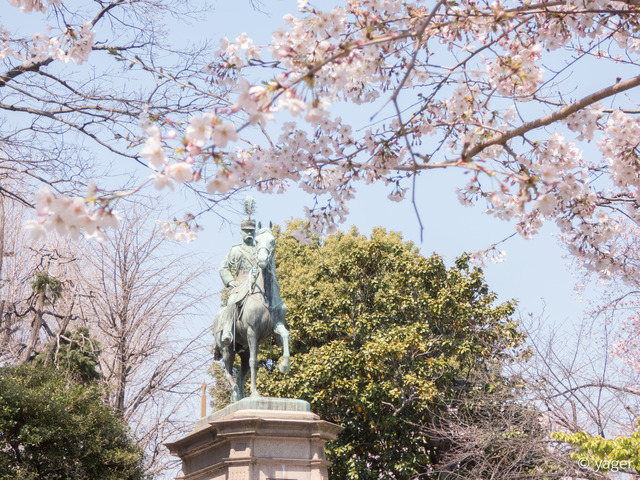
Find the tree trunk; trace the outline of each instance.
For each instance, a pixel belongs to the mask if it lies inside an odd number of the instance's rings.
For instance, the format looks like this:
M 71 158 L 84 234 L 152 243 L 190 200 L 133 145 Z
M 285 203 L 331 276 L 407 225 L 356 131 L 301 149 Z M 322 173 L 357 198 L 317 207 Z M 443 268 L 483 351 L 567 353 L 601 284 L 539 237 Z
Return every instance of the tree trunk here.
M 40 330 L 43 322 L 43 313 L 45 296 L 45 292 L 40 292 L 38 295 L 36 305 L 36 310 L 32 324 L 28 344 L 21 356 L 21 363 L 25 363 L 28 361 L 38 342 Z
M 126 346 L 126 339 L 121 336 L 117 350 L 116 391 L 114 408 L 119 412 L 124 413 L 125 407 L 125 396 L 127 384 L 127 369 Z
M 72 299 L 72 302 L 68 312 L 59 328 L 58 332 L 55 338 L 55 341 L 52 341 L 48 349 L 44 364 L 45 367 L 49 365 L 53 361 L 59 342 L 60 335 L 63 335 L 69 324 L 72 318 L 72 313 L 75 302 Z
M 0 290 L 2 286 L 2 280 L 3 262 L 5 250 L 5 220 L 4 201 L 4 197 L 0 194 Z M 9 326 L 8 322 L 4 319 L 4 313 L 6 301 L 3 297 L 0 301 L 0 337 L 3 337 L 3 333 L 8 332 Z

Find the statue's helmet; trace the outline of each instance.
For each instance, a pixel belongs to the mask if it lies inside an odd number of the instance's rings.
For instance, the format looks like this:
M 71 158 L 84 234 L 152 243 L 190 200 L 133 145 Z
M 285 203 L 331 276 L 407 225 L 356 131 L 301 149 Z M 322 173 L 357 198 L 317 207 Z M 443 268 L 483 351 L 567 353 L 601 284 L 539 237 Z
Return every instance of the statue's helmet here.
M 241 230 L 255 231 L 256 225 L 254 220 L 249 218 L 248 218 L 241 220 Z

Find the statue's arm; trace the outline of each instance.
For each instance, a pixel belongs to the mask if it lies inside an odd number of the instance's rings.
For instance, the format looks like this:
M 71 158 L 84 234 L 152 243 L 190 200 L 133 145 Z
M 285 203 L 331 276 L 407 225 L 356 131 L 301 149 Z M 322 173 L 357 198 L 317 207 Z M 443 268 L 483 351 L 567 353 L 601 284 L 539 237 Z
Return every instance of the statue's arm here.
M 225 287 L 228 287 L 230 282 L 234 281 L 234 276 L 232 270 L 236 263 L 236 259 L 234 254 L 233 249 L 225 256 L 219 268 L 219 274 Z

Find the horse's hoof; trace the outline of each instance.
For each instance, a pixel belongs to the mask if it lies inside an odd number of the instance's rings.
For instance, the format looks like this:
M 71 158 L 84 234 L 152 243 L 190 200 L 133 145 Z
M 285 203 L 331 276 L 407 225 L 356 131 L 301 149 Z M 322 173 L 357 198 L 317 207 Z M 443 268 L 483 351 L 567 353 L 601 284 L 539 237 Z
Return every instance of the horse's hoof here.
M 256 391 L 257 392 L 252 392 L 251 396 L 249 397 L 254 398 L 261 398 L 260 394 Z
M 221 340 L 223 345 L 225 346 L 229 346 L 231 344 L 232 336 L 230 333 L 227 333 L 223 335 Z
M 284 360 L 280 363 L 279 368 L 280 372 L 284 374 L 288 373 L 290 370 L 290 365 L 288 360 Z

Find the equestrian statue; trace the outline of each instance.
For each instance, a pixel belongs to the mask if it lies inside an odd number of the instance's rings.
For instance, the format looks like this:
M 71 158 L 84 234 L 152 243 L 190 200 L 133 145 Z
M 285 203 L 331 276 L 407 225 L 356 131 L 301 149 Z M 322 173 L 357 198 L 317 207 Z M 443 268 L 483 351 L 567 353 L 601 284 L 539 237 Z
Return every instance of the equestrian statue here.
M 278 336 L 283 348 L 283 358 L 279 366 L 281 373 L 289 372 L 289 334 L 285 326 L 286 307 L 281 297 L 275 270 L 275 237 L 271 224 L 263 229 L 259 222 L 257 232 L 255 222 L 251 217 L 254 210 L 254 201 L 250 196 L 245 201 L 245 208 L 248 218 L 242 220 L 241 225 L 242 244 L 234 245 L 224 259 L 219 269 L 220 276 L 225 286 L 230 288 L 230 294 L 225 307 L 216 315 L 213 326 L 215 342 L 216 358 L 223 360 L 225 377 L 231 389 L 231 400 L 234 402 L 245 397 L 244 387 L 246 376 L 250 371 L 251 397 L 260 397 L 256 385 L 257 358 L 259 345 L 264 342 L 273 334 Z M 234 382 L 233 369 L 236 353 L 240 354 L 241 366 Z

